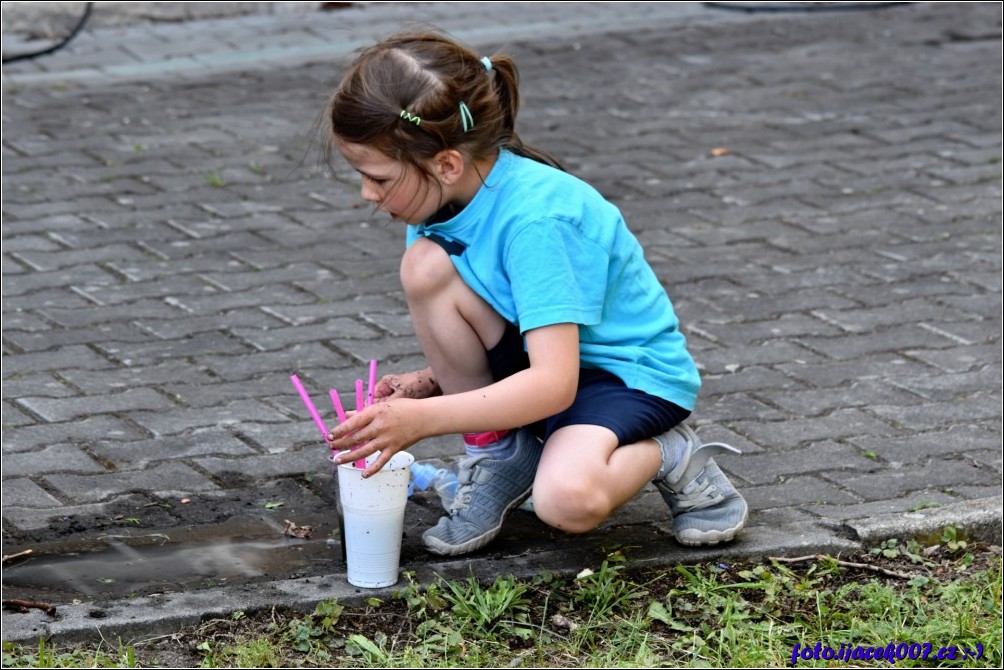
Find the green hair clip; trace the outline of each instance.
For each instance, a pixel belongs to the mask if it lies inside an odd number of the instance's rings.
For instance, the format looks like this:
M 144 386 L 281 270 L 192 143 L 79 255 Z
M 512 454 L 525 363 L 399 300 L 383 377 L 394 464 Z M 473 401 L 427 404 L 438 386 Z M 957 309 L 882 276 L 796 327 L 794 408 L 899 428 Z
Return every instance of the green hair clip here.
M 474 128 L 474 119 L 468 107 L 465 102 L 460 102 L 459 106 L 463 129 L 465 133 Z
M 406 110 L 402 110 L 399 116 L 401 118 L 414 123 L 415 125 L 420 126 L 421 120 L 419 116 L 412 114 Z

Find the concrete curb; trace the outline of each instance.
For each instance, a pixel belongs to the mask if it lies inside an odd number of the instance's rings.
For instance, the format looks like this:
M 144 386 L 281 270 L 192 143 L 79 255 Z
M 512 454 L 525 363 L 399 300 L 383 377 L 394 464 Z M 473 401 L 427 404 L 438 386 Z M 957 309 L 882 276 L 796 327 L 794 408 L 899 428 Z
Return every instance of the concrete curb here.
M 871 547 L 891 538 L 905 539 L 910 538 L 928 538 L 933 542 L 947 526 L 951 526 L 968 538 L 998 546 L 1002 544 L 1002 508 L 1004 501 L 1001 496 L 964 501 L 939 507 L 901 514 L 887 514 L 844 524 L 854 533 L 852 537 L 866 547 Z

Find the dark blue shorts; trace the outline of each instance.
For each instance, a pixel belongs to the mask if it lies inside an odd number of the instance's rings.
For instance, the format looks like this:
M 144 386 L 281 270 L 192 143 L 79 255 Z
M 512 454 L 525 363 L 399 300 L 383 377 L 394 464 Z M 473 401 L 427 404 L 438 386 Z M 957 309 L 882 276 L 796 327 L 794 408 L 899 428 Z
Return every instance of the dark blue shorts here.
M 528 428 L 545 441 L 557 430 L 565 426 L 582 424 L 604 426 L 616 434 L 619 445 L 631 444 L 660 434 L 681 423 L 690 415 L 689 411 L 669 401 L 626 386 L 619 377 L 606 371 L 592 368 L 580 368 L 577 396 L 571 407 Z M 499 343 L 487 352 L 490 367 L 497 381 L 529 367 L 529 359 L 523 345 L 523 339 L 517 328 L 510 324 Z

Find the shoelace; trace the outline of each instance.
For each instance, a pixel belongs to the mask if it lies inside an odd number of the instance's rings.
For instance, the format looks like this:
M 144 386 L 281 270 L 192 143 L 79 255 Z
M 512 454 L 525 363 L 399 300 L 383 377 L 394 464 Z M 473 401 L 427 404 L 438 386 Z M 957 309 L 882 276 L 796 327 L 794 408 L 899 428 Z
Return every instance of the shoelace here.
M 724 500 L 725 496 L 709 478 L 703 473 L 676 494 L 676 501 L 679 508 L 686 510 L 698 509 L 716 504 Z

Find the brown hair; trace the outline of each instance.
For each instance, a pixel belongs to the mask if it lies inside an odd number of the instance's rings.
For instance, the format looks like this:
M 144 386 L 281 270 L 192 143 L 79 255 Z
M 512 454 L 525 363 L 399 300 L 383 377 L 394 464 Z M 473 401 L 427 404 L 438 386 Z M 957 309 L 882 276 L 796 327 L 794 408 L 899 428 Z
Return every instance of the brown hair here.
M 548 153 L 523 144 L 514 129 L 519 103 L 517 66 L 511 57 L 497 54 L 490 58 L 490 69 L 476 52 L 437 32 L 400 33 L 362 51 L 350 66 L 330 100 L 327 111 L 330 132 L 325 143 L 325 158 L 330 163 L 335 153 L 332 148 L 334 139 L 370 147 L 393 159 L 413 166 L 424 172 L 421 164 L 445 149 L 455 149 L 474 159 L 487 158 L 503 147 L 517 154 L 563 169 L 559 162 Z

